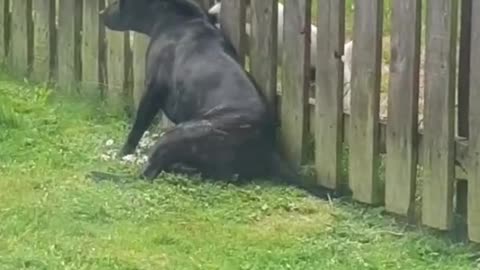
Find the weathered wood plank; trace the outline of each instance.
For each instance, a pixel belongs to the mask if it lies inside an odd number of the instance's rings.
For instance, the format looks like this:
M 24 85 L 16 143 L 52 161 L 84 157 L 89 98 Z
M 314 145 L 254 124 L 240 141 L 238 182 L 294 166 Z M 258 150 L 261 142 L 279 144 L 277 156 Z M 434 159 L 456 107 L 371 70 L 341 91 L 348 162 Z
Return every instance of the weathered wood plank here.
M 332 189 L 337 189 L 341 183 L 342 155 L 343 151 L 342 147 L 343 115 L 343 79 L 344 65 L 340 56 L 344 54 L 345 26 L 345 0 L 319 0 L 318 5 L 317 38 L 316 89 L 315 98 L 316 96 L 315 117 L 316 121 L 315 132 L 315 163 L 317 179 L 317 183 L 325 187 Z
M 53 63 L 53 57 L 52 53 L 53 39 L 55 28 L 55 0 L 35 0 L 32 2 L 33 16 L 33 29 L 34 35 L 32 73 L 32 79 L 36 81 L 47 81 L 51 79 Z
M 224 33 L 227 37 L 232 43 L 235 48 L 238 55 L 238 59 L 242 65 L 245 64 L 246 45 L 247 41 L 245 26 L 246 20 L 246 4 L 245 0 L 222 0 L 222 6 L 221 10 L 220 19 L 221 28 Z
M 473 241 L 480 242 L 480 106 L 470 106 L 469 111 L 469 156 L 470 160 L 468 168 L 468 224 L 469 238 Z M 480 70 L 480 16 L 472 16 L 471 47 L 471 71 L 474 71 L 470 77 L 470 91 L 469 96 L 471 104 L 479 104 L 480 100 L 480 77 L 477 72 Z M 472 14 L 479 14 L 480 10 L 480 1 L 473 1 L 472 8 Z
M 456 171 L 456 176 L 462 179 L 467 179 L 468 174 L 465 170 L 469 164 L 468 149 L 468 141 L 464 138 L 459 137 L 455 139 L 455 159 L 458 164 L 455 169 Z M 379 123 L 379 150 L 382 154 L 386 153 L 386 133 L 387 125 L 385 121 L 381 120 Z M 343 142 L 346 147 L 349 147 L 350 143 L 349 139 L 350 129 L 350 115 L 344 112 L 343 117 Z M 419 131 L 418 138 L 418 153 L 423 153 L 423 131 Z M 315 106 L 316 100 L 313 98 L 309 98 L 309 110 L 311 115 L 314 115 L 315 111 Z M 308 124 L 310 129 L 315 128 L 316 124 L 315 117 L 311 117 Z M 277 105 L 278 110 L 281 114 L 282 109 L 281 102 L 278 102 Z M 423 165 L 423 159 L 419 158 L 417 162 L 419 165 Z M 276 100 L 280 101 L 282 97 L 280 92 Z
M 413 217 L 417 171 L 418 143 L 418 107 L 419 85 L 419 71 L 421 39 L 421 1 L 415 0 L 394 0 L 392 8 L 391 39 L 390 87 L 388 99 L 387 146 L 385 186 L 385 203 L 387 211 L 401 215 Z
M 375 204 L 382 203 L 383 195 L 378 175 L 379 158 L 378 139 L 379 99 L 381 76 L 382 35 L 383 15 L 383 0 L 356 0 L 355 8 L 354 37 L 352 74 L 351 117 L 350 141 L 356 142 L 350 145 L 349 166 L 350 186 L 353 192 L 354 199 L 364 203 Z
M 311 4 L 311 0 L 297 0 L 295 1 L 287 1 L 285 4 L 284 18 L 285 22 L 284 33 L 284 47 L 282 59 L 283 66 L 282 77 L 282 107 L 280 136 L 282 149 L 288 160 L 293 166 L 299 166 L 302 162 L 304 152 L 305 138 L 308 133 L 308 128 L 309 112 L 308 103 L 310 84 L 309 76 L 310 44 L 310 28 L 304 26 L 309 26 L 311 19 L 310 8 Z
M 277 29 L 278 5 L 276 0 L 264 0 L 260 1 L 253 1 L 251 6 L 252 14 L 252 34 L 250 40 L 250 71 L 256 81 L 263 92 L 268 102 L 272 112 L 277 112 L 275 108 L 277 93 L 277 66 L 278 60 L 277 45 Z
M 134 76 L 133 92 L 134 106 L 136 110 L 141 98 L 145 90 L 145 77 L 146 53 L 148 46 L 149 39 L 146 35 L 135 33 L 134 36 L 134 43 L 132 51 L 133 53 L 133 71 L 134 69 L 133 78 Z
M 31 0 L 24 0 L 20 1 L 16 0 L 11 2 L 12 13 L 11 18 L 11 42 L 10 67 L 13 72 L 20 76 L 28 76 L 31 66 L 31 45 L 33 37 L 30 31 L 31 15 L 32 17 L 31 6 Z
M 82 40 L 82 87 L 86 87 L 90 89 L 99 89 L 102 85 L 100 74 L 100 56 L 102 40 L 104 38 L 101 34 L 102 23 L 100 22 L 99 13 L 103 5 L 103 0 L 83 0 L 83 17 Z
M 461 0 L 461 17 L 459 59 L 458 68 L 457 105 L 457 135 L 468 139 L 469 127 L 469 97 L 471 45 L 471 31 L 472 9 L 472 0 Z M 457 179 L 456 188 L 456 213 L 466 220 L 468 213 L 468 184 L 466 179 Z
M 454 126 L 456 43 L 457 17 L 457 1 L 445 0 L 432 0 L 427 2 L 426 37 L 425 87 L 424 140 L 424 173 L 422 205 L 422 222 L 426 225 L 438 229 L 445 230 L 450 228 L 452 224 L 454 171 L 454 138 L 455 133 Z
M 10 3 L 9 5 L 9 0 L 0 0 L 0 63 L 1 61 L 3 63 L 7 61 L 8 53 L 10 45 L 9 39 L 10 33 L 9 18 L 10 13 L 9 10 Z
M 80 33 L 79 16 L 81 19 L 81 0 L 62 0 L 58 2 L 58 42 L 57 53 L 58 57 L 57 66 L 57 82 L 59 87 L 68 91 L 75 89 L 79 85 L 77 85 L 80 78 L 81 69 L 80 62 L 80 50 L 79 37 Z
M 469 103 L 470 64 L 471 48 L 471 35 L 472 5 L 472 0 L 461 0 L 461 22 L 459 55 L 458 74 L 458 113 L 457 117 L 458 127 L 458 135 L 464 137 L 468 137 L 468 132 L 469 128 L 468 125 Z
M 111 102 L 117 104 L 122 103 L 126 96 L 127 71 L 126 60 L 126 52 L 129 41 L 127 32 L 112 31 L 106 28 L 106 43 L 107 41 L 106 56 L 107 82 L 106 98 Z M 108 0 L 109 4 L 115 0 Z

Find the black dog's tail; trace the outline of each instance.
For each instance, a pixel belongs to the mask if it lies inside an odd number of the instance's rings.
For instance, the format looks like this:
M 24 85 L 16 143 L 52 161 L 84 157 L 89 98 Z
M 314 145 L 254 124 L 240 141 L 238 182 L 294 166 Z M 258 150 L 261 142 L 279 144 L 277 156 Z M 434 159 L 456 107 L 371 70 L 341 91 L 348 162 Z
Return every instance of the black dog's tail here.
M 311 195 L 324 199 L 327 199 L 340 196 L 339 194 L 327 189 L 323 188 L 319 186 L 314 183 L 311 183 L 305 179 L 300 172 L 300 168 L 295 168 L 290 165 L 287 161 L 277 150 L 272 153 L 271 167 L 270 165 L 271 176 L 278 181 L 282 182 L 284 184 L 302 189 Z

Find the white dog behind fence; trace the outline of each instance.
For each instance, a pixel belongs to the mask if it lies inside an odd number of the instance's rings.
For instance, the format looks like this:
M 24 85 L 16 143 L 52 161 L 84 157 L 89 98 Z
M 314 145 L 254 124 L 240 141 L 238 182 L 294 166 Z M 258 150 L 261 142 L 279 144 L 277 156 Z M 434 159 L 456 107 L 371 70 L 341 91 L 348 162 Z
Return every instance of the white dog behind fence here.
M 342 56 L 342 60 L 344 63 L 344 110 L 348 113 L 350 110 L 350 99 L 351 91 L 350 83 L 351 79 L 352 57 L 352 53 L 353 41 L 348 41 L 344 46 L 344 55 Z M 278 3 L 278 24 L 277 28 L 278 34 L 278 48 L 279 58 L 283 50 L 284 9 L 284 5 L 282 3 Z M 311 67 L 315 69 L 315 64 L 317 60 L 317 27 L 312 24 L 311 27 L 311 52 L 310 59 Z M 209 9 L 208 13 L 219 18 L 221 13 L 221 2 L 218 2 Z M 247 21 L 245 29 L 247 36 L 251 36 L 251 24 Z M 216 25 L 219 29 L 221 25 L 217 23 Z
M 353 41 L 347 41 L 344 46 L 344 54 L 341 58 L 344 64 L 344 110 L 346 113 L 350 113 L 351 103 L 351 90 L 352 68 L 352 61 Z M 423 129 L 424 87 L 424 74 L 425 52 L 422 52 L 420 64 L 419 99 L 419 110 L 418 121 L 419 129 Z M 278 3 L 278 24 L 277 28 L 278 34 L 278 52 L 280 57 L 283 50 L 284 16 L 284 6 L 282 3 Z M 314 68 L 317 61 L 317 26 L 312 24 L 311 27 L 311 60 L 310 58 L 311 67 Z M 380 108 L 379 115 L 382 120 L 386 120 L 388 116 L 388 93 L 382 93 L 380 95 Z M 215 4 L 209 9 L 208 13 L 215 16 L 219 19 L 221 12 L 221 1 L 217 0 Z M 382 67 L 382 76 L 389 76 L 389 64 L 383 62 Z M 251 36 L 251 24 L 247 20 L 246 27 L 246 32 L 247 36 Z M 458 100 L 456 100 L 455 107 L 456 115 L 458 112 Z M 249 15 L 250 10 L 247 8 L 247 15 Z M 215 25 L 219 28 L 219 24 Z M 457 124 L 458 120 L 454 123 Z

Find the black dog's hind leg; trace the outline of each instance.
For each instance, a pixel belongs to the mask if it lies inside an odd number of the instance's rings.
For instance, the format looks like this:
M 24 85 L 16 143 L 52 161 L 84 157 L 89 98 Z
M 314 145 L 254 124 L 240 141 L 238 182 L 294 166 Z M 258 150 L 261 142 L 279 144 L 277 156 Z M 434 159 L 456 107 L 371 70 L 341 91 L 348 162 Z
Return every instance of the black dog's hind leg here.
M 157 177 L 160 172 L 165 171 L 169 171 L 173 164 L 183 163 L 186 164 L 192 164 L 204 177 L 215 178 L 228 178 L 233 176 L 233 170 L 231 166 L 235 154 L 232 146 L 233 136 L 222 130 L 214 127 L 210 121 L 204 120 L 195 121 L 182 123 L 170 130 L 161 137 L 155 146 L 147 165 L 144 169 L 141 177 L 150 181 Z
M 144 133 L 148 128 L 151 124 L 156 115 L 160 109 L 159 99 L 158 95 L 155 91 L 151 91 L 151 89 L 147 89 L 145 93 L 142 97 L 139 104 L 136 114 L 134 123 L 128 135 L 128 137 L 120 153 L 122 157 L 133 153 Z

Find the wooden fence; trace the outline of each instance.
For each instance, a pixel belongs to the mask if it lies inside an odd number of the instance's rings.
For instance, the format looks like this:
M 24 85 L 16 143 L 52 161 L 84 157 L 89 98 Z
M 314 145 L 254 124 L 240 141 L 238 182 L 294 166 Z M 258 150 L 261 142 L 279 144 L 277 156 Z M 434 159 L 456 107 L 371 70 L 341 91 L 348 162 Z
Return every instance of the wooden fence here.
M 480 16 L 480 2 L 469 0 L 390 0 L 391 15 L 387 23 L 384 19 L 384 0 L 355 0 L 353 27 L 353 52 L 350 114 L 344 113 L 344 64 L 342 60 L 345 40 L 345 0 L 318 0 L 313 10 L 311 0 L 284 0 L 283 33 L 277 32 L 278 8 L 276 0 L 253 0 L 248 6 L 245 0 L 224 0 L 221 15 L 222 29 L 232 41 L 272 106 L 276 106 L 281 124 L 279 135 L 282 148 L 292 163 L 303 164 L 309 161 L 305 154 L 312 150 L 310 139 L 314 141 L 314 166 L 317 184 L 334 190 L 347 185 L 358 202 L 384 206 L 388 212 L 418 220 L 423 225 L 442 230 L 452 230 L 456 213 L 467 220 L 469 239 L 480 243 L 480 106 L 468 106 L 480 103 L 480 69 Z M 140 34 L 110 32 L 100 24 L 98 14 L 105 4 L 103 0 L 0 0 L 0 57 L 13 73 L 38 81 L 55 81 L 59 89 L 97 89 L 106 100 L 134 100 L 135 105 L 143 89 L 144 55 L 148 39 Z M 380 119 L 381 96 L 387 96 L 388 118 Z M 390 45 L 385 50 L 383 25 L 389 23 Z M 387 50 L 391 56 L 386 72 L 382 72 L 382 56 Z M 316 25 L 316 48 L 312 52 L 311 45 L 311 23 Z M 312 92 L 310 65 L 315 65 L 315 86 Z M 277 54 L 279 33 L 283 36 L 280 54 Z M 418 127 L 419 114 L 423 119 L 423 128 Z M 248 39 L 245 28 L 246 21 L 250 26 Z M 426 106 L 419 106 L 419 96 Z M 310 56 L 316 55 L 313 64 Z

